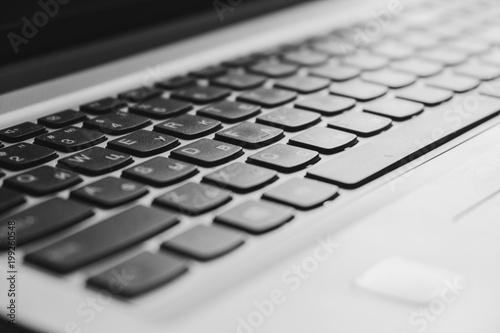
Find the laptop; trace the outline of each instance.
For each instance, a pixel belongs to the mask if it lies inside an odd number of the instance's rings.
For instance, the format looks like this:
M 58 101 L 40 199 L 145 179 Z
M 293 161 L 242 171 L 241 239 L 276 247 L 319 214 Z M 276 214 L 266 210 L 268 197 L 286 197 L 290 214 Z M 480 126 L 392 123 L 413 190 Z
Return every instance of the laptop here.
M 42 0 L 37 2 L 19 1 L 7 5 L 2 15 L 2 63 L 0 69 L 0 243 L 2 332 L 177 332 L 263 333 L 268 332 L 500 332 L 500 270 L 497 264 L 500 254 L 500 59 L 500 3 L 492 0 L 448 1 L 360 0 L 312 1 L 278 0 L 92 1 Z

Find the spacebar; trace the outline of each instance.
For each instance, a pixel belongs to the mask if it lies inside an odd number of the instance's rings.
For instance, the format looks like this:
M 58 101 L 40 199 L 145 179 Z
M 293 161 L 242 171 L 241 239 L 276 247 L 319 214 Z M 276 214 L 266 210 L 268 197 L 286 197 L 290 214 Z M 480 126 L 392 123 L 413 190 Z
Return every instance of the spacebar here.
M 356 188 L 367 183 L 376 178 L 413 160 L 490 118 L 499 114 L 500 108 L 500 100 L 480 95 L 470 95 L 458 96 L 450 102 L 441 106 L 427 110 L 423 115 L 408 122 L 395 129 L 386 132 L 361 145 L 352 148 L 339 154 L 332 159 L 311 169 L 306 176 L 308 177 L 335 184 L 345 188 Z

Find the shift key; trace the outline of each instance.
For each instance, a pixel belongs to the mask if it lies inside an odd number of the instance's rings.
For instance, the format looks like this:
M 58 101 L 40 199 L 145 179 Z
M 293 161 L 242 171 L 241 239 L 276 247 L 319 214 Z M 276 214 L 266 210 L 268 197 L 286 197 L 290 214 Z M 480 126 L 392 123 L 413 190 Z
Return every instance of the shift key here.
M 171 227 L 179 221 L 175 214 L 167 211 L 141 206 L 136 206 L 108 219 L 93 225 L 44 248 L 38 250 L 29 254 L 25 257 L 26 261 L 59 273 L 68 273 L 96 261 L 132 246 L 153 236 Z

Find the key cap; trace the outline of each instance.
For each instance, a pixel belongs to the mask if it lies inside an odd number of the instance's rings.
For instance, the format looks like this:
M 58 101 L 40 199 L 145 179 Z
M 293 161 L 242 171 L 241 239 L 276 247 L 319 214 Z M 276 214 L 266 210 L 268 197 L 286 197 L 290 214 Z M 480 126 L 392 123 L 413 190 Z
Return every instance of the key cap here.
M 294 147 L 283 144 L 276 144 L 253 155 L 249 156 L 247 162 L 265 167 L 284 173 L 291 173 L 304 168 L 310 164 L 317 162 L 320 158 L 318 153 L 314 151 L 306 149 Z
M 255 90 L 244 92 L 236 98 L 241 101 L 259 105 L 269 108 L 276 107 L 294 100 L 298 95 L 294 92 L 278 89 L 260 88 Z
M 309 50 L 305 49 L 290 51 L 283 54 L 283 60 L 287 62 L 301 66 L 305 66 L 309 67 L 322 65 L 326 63 L 329 58 L 327 55 Z
M 256 166 L 238 162 L 235 162 L 203 177 L 203 182 L 212 183 L 224 188 L 230 189 L 232 191 L 240 193 L 247 193 L 265 186 L 274 181 L 278 178 L 275 171 L 270 170 Z
M 309 210 L 317 207 L 323 205 L 326 201 L 334 199 L 338 194 L 338 186 L 327 184 L 308 179 L 300 178 L 292 178 L 270 190 L 264 193 L 262 197 L 265 199 L 283 204 L 302 210 Z
M 112 294 L 127 298 L 132 298 L 143 294 L 168 283 L 186 273 L 188 269 L 185 262 L 171 255 L 164 253 L 159 253 L 143 252 L 103 272 L 93 276 L 87 280 L 87 285 L 97 288 L 106 290 Z M 124 281 L 117 279 L 116 274 L 120 274 Z
M 140 157 L 146 157 L 162 153 L 179 145 L 179 140 L 174 137 L 145 130 L 140 130 L 126 136 L 113 140 L 108 143 L 107 147 L 114 150 Z
M 256 64 L 249 67 L 248 70 L 252 73 L 271 77 L 275 78 L 279 77 L 283 77 L 290 76 L 294 74 L 298 71 L 298 66 L 290 64 L 269 62 L 261 62 Z
M 26 201 L 25 197 L 22 194 L 12 190 L 1 187 L 0 190 L 0 213 L 3 213 L 12 208 L 22 204 Z M 0 241 L 1 243 L 1 238 Z
M 61 111 L 38 119 L 38 123 L 47 127 L 52 128 L 61 128 L 81 122 L 87 119 L 87 117 L 84 113 L 69 109 L 67 110 Z
M 29 139 L 46 132 L 46 130 L 44 126 L 36 124 L 29 122 L 25 122 L 23 123 L 0 130 L 0 139 L 6 142 L 14 143 Z
M 450 48 L 442 47 L 421 51 L 419 55 L 423 58 L 427 60 L 433 61 L 441 64 L 445 66 L 452 66 L 457 65 L 466 61 L 468 56 L 464 53 L 463 53 Z
M 69 169 L 86 175 L 95 176 L 100 175 L 117 170 L 134 162 L 131 156 L 111 150 L 99 147 L 93 147 L 82 152 L 63 158 L 58 161 L 61 167 Z
M 305 132 L 293 137 L 289 140 L 289 144 L 308 149 L 317 151 L 323 154 L 333 154 L 344 150 L 346 148 L 352 146 L 358 142 L 356 135 L 332 129 L 321 127 L 313 127 Z
M 486 81 L 495 79 L 500 77 L 500 68 L 493 66 L 478 63 L 476 64 L 469 63 L 469 64 L 460 65 L 454 68 L 454 72 L 457 74 L 462 75 L 473 78 L 479 80 Z
M 88 128 L 95 129 L 107 134 L 114 135 L 120 135 L 129 133 L 136 130 L 147 126 L 151 124 L 151 121 L 147 118 L 126 112 L 119 111 L 104 115 L 88 120 L 84 122 L 84 126 Z
M 107 140 L 106 136 L 103 133 L 96 131 L 71 126 L 69 127 L 48 133 L 35 138 L 34 143 L 63 152 L 73 152 L 85 149 L 96 145 Z
M 215 217 L 215 222 L 239 229 L 254 234 L 262 234 L 278 228 L 293 219 L 294 215 L 294 210 L 290 208 L 268 202 L 249 200 Z
M 291 108 L 285 107 L 281 107 L 277 109 L 257 117 L 256 122 L 275 127 L 283 129 L 290 132 L 299 131 L 311 126 L 321 121 L 321 117 L 318 113 Z
M 229 60 L 223 62 L 221 63 L 225 66 L 232 67 L 245 67 L 253 64 L 257 61 L 258 57 L 253 55 L 249 55 L 251 56 L 244 56 Z
M 230 95 L 231 91 L 227 89 L 209 86 L 205 87 L 199 86 L 194 86 L 176 90 L 171 93 L 170 97 L 183 100 L 197 104 L 206 104 L 214 102 L 218 100 L 223 99 Z
M 411 122 L 405 123 L 390 131 L 385 132 L 361 145 L 352 148 L 324 163 L 312 168 L 308 172 L 308 177 L 317 179 L 347 188 L 356 188 L 392 170 L 397 168 L 430 151 L 460 134 L 499 113 L 500 109 L 500 101 L 492 98 L 482 97 L 476 110 L 467 113 L 468 117 L 463 116 L 463 106 L 466 98 L 470 98 L 468 94 L 458 96 L 452 104 L 446 104 L 435 108 L 425 116 L 417 117 Z M 439 133 L 435 131 L 439 128 Z
M 174 90 L 179 88 L 197 84 L 196 83 L 196 79 L 192 77 L 184 76 L 176 76 L 174 77 L 168 78 L 157 83 L 156 84 L 157 87 L 168 90 Z
M 439 45 L 440 42 L 439 37 L 428 33 L 415 31 L 415 32 L 406 33 L 401 35 L 401 41 L 417 49 L 427 49 Z
M 355 53 L 357 54 L 349 55 L 341 61 L 346 65 L 356 67 L 364 71 L 369 71 L 378 70 L 383 68 L 388 65 L 389 61 L 384 57 L 373 54 L 361 53 Z
M 230 73 L 211 80 L 211 84 L 235 90 L 242 90 L 255 88 L 265 84 L 266 78 L 262 76 L 247 74 L 234 73 Z
M 7 237 L 9 221 L 15 221 L 16 239 L 16 245 L 20 246 L 30 242 L 55 233 L 59 231 L 81 222 L 94 214 L 92 210 L 89 206 L 70 200 L 66 200 L 56 197 L 0 220 L 0 249 L 7 249 Z
M 297 102 L 295 104 L 296 107 L 317 112 L 323 115 L 329 116 L 337 114 L 349 109 L 353 107 L 357 103 L 354 99 L 336 96 L 330 96 L 315 96 L 304 99 Z
M 461 39 L 457 39 L 448 41 L 447 44 L 450 48 L 455 49 L 459 51 L 467 54 L 470 56 L 479 54 L 484 53 L 490 49 L 490 46 L 486 43 L 469 38 L 463 38 Z
M 207 117 L 219 120 L 226 123 L 233 123 L 241 121 L 252 117 L 260 113 L 261 108 L 259 106 L 250 104 L 232 101 L 222 101 L 215 104 L 213 104 L 197 111 L 198 115 Z
M 416 75 L 395 71 L 391 69 L 383 69 L 378 71 L 366 72 L 361 75 L 361 78 L 365 81 L 389 87 L 389 88 L 396 89 L 404 87 L 413 84 L 417 79 Z
M 284 137 L 283 130 L 256 123 L 244 122 L 223 130 L 215 134 L 215 139 L 241 146 L 244 148 L 251 149 L 261 148 L 277 141 Z
M 399 60 L 407 58 L 413 55 L 415 51 L 413 47 L 395 41 L 387 40 L 373 46 L 372 49 L 373 52 L 391 60 Z
M 225 68 L 221 66 L 211 66 L 198 70 L 190 72 L 189 75 L 199 78 L 209 79 L 212 78 L 223 75 L 227 72 L 227 68 Z
M 352 133 L 362 137 L 372 136 L 388 129 L 392 125 L 392 121 L 388 118 L 383 117 L 362 112 L 350 112 L 334 117 L 328 124 L 328 126 L 334 128 Z
M 162 123 L 155 125 L 154 129 L 155 131 L 172 135 L 181 139 L 185 139 L 189 140 L 202 137 L 218 130 L 222 127 L 221 122 L 204 117 L 186 114 L 168 120 Z
M 58 156 L 56 152 L 50 149 L 26 143 L 18 143 L 20 144 L 13 145 L 0 149 L 0 166 L 9 170 L 21 170 L 36 166 L 57 158 Z
M 488 52 L 480 57 L 480 61 L 485 64 L 494 66 L 499 67 L 500 67 L 500 51 L 496 48 Z
M 389 66 L 395 70 L 400 71 L 408 73 L 415 75 L 419 77 L 429 77 L 435 75 L 439 73 L 443 70 L 443 65 L 433 62 L 421 59 L 415 58 L 411 58 L 405 60 L 392 62 Z
M 347 56 L 356 52 L 356 47 L 350 44 L 339 38 L 334 39 L 330 39 L 322 41 L 315 42 L 311 45 L 313 49 L 319 52 L 325 53 L 331 56 L 339 57 L 343 57 Z
M 311 93 L 325 88 L 329 86 L 330 82 L 329 80 L 321 78 L 309 77 L 294 76 L 289 78 L 283 79 L 275 82 L 274 86 L 278 88 L 294 91 L 304 94 Z
M 137 244 L 169 228 L 179 222 L 177 216 L 167 211 L 141 206 L 136 206 L 91 226 L 54 243 L 24 256 L 26 261 L 61 274 L 68 273 Z
M 330 87 L 330 92 L 333 94 L 356 99 L 360 101 L 366 101 L 377 98 L 386 94 L 388 90 L 387 88 L 383 86 L 370 83 L 364 82 L 358 79 L 353 80 L 340 83 L 333 83 Z
M 442 75 L 435 76 L 426 80 L 426 85 L 433 87 L 449 90 L 459 93 L 465 92 L 473 89 L 480 85 L 480 81 L 472 78 L 457 75 L 449 74 L 440 74 Z
M 130 112 L 156 119 L 164 119 L 184 113 L 188 111 L 193 107 L 191 103 L 170 99 L 159 98 L 148 100 L 137 104 L 130 107 Z
M 309 74 L 313 76 L 323 77 L 329 79 L 333 81 L 344 81 L 352 79 L 360 75 L 361 71 L 355 67 L 344 65 L 333 66 L 328 64 L 327 66 L 320 67 L 309 70 Z
M 204 138 L 197 141 L 174 150 L 170 153 L 172 158 L 179 159 L 187 162 L 206 167 L 211 167 L 223 164 L 237 158 L 243 154 L 242 148 L 238 146 L 216 140 L 213 140 Z
M 400 121 L 408 119 L 415 115 L 422 113 L 424 108 L 424 104 L 399 99 L 395 99 L 383 98 L 385 99 L 380 99 L 366 103 L 363 106 L 365 112 L 377 114 L 383 116 L 388 117 L 394 120 Z
M 4 180 L 4 185 L 32 195 L 39 196 L 45 195 L 61 191 L 82 182 L 82 179 L 77 175 L 71 172 L 62 170 L 49 166 L 41 166 L 41 167 L 13 176 Z
M 171 239 L 163 243 L 162 247 L 167 250 L 173 251 L 192 258 L 202 261 L 206 261 L 214 259 L 234 250 L 244 243 L 244 238 L 240 233 L 224 228 L 213 226 L 198 225 Z
M 82 187 L 71 192 L 71 197 L 85 201 L 104 208 L 112 208 L 130 202 L 147 194 L 148 192 L 147 188 L 143 185 L 132 181 L 111 177 L 107 177 Z
M 80 106 L 80 111 L 92 114 L 97 114 L 97 115 L 111 112 L 120 110 L 128 105 L 125 102 L 112 97 L 108 97 L 86 104 Z
M 142 102 L 155 97 L 161 96 L 164 92 L 160 89 L 151 87 L 141 87 L 139 88 L 133 89 L 119 94 L 118 96 L 120 99 L 128 101 L 137 103 Z
M 453 97 L 453 92 L 447 90 L 429 87 L 410 87 L 403 90 L 398 90 L 396 93 L 396 97 L 409 100 L 421 103 L 427 105 L 435 105 L 441 103 L 450 99 Z
M 232 199 L 229 191 L 223 190 L 210 185 L 189 182 L 154 199 L 154 204 L 173 209 L 187 215 L 199 215 L 224 205 Z
M 197 167 L 193 165 L 173 159 L 162 157 L 156 157 L 123 171 L 122 177 L 133 179 L 156 187 L 165 187 L 189 178 L 198 173 Z

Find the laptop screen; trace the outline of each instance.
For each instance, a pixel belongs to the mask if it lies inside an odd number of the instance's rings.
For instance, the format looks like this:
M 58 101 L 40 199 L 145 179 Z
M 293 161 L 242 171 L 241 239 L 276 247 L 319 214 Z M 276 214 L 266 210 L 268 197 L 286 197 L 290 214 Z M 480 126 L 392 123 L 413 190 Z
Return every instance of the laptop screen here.
M 293 4 L 301 0 L 178 0 L 172 1 L 154 0 L 17 0 L 6 3 L 0 15 L 0 50 L 0 79 L 4 78 L 2 85 L 7 81 L 17 86 L 36 82 L 71 71 L 81 69 L 120 57 L 142 51 L 202 32 L 226 26 L 232 23 Z M 73 56 L 62 57 L 70 63 L 66 64 L 59 64 L 51 71 L 46 63 L 40 71 L 32 71 L 28 77 L 12 74 L 27 68 L 35 68 L 41 58 L 50 59 L 53 54 L 85 47 L 91 47 L 100 41 L 102 46 L 109 40 L 114 40 L 121 37 L 124 41 L 119 47 L 105 52 L 97 50 L 89 58 L 89 53 L 82 59 L 78 59 L 78 52 L 73 52 Z M 133 33 L 142 32 L 141 37 L 134 40 Z M 5 75 L 9 75 L 9 79 L 5 80 Z M 6 91 L 3 85 L 0 90 Z M 29 67 L 24 65 L 30 61 Z

